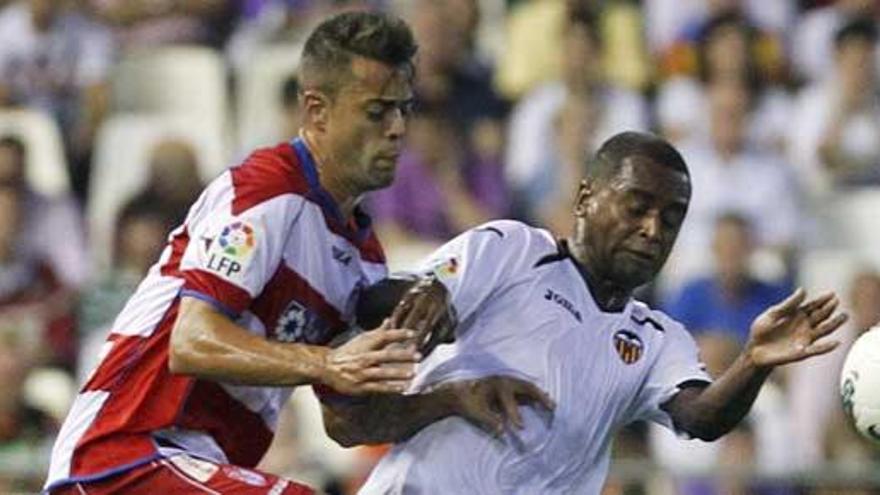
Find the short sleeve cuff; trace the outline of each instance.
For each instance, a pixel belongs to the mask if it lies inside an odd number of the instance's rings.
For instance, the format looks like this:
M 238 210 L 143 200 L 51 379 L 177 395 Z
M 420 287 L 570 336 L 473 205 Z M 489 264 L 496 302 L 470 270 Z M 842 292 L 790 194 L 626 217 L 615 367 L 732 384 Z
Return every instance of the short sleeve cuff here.
M 181 275 L 185 281 L 182 290 L 182 294 L 198 298 L 213 304 L 218 310 L 231 315 L 239 315 L 251 304 L 251 296 L 247 291 L 210 273 L 196 269 L 184 271 Z

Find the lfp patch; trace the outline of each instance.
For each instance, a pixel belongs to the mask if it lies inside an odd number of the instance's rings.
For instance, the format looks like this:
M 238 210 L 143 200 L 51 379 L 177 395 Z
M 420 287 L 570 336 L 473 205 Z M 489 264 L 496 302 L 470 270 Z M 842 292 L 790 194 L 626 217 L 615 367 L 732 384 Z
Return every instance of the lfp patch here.
M 614 334 L 613 342 L 614 348 L 623 362 L 628 365 L 632 364 L 638 361 L 642 355 L 644 350 L 644 345 L 641 339 L 634 333 L 628 330 L 620 330 Z
M 218 243 L 224 254 L 236 258 L 245 257 L 251 252 L 255 245 L 255 233 L 253 227 L 247 223 L 242 221 L 237 221 L 224 227 L 218 239 Z
M 208 244 L 208 249 L 206 253 L 205 268 L 231 281 L 242 281 L 259 242 L 260 232 L 251 224 L 242 220 L 235 220 L 221 228 L 215 239 Z

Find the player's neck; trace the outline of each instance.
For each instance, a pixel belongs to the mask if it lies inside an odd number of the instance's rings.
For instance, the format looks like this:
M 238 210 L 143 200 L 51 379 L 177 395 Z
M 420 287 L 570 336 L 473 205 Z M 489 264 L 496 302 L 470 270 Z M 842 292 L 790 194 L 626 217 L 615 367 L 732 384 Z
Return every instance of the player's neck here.
M 356 190 L 336 172 L 343 168 L 332 163 L 331 155 L 325 152 L 320 140 L 307 130 L 302 129 L 300 135 L 311 153 L 318 173 L 318 179 L 321 187 L 330 194 L 345 219 L 351 218 L 355 209 L 363 193 Z
M 579 271 L 596 303 L 601 310 L 607 312 L 618 312 L 624 309 L 632 295 L 632 290 L 624 287 L 597 274 L 586 248 L 572 239 L 568 239 L 567 242 L 572 259 L 577 263 Z

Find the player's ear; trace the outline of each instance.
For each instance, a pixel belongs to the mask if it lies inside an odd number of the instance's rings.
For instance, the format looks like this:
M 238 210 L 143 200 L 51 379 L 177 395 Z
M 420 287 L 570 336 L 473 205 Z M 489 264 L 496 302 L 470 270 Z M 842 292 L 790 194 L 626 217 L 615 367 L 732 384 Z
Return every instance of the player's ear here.
M 588 178 L 584 178 L 580 182 L 574 205 L 574 213 L 576 217 L 580 217 L 584 216 L 587 210 L 587 204 L 594 193 L 594 185 L 592 179 Z
M 310 124 L 318 131 L 324 131 L 327 125 L 331 103 L 329 98 L 324 92 L 313 89 L 309 89 L 304 91 L 302 95 L 305 118 L 306 122 Z

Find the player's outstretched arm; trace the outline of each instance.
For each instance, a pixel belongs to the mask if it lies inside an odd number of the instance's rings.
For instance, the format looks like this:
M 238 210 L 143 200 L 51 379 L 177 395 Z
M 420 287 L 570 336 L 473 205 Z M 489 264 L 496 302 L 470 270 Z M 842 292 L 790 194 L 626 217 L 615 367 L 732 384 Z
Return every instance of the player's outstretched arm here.
M 685 388 L 663 406 L 678 427 L 699 438 L 706 440 L 715 440 L 735 427 L 749 411 L 762 385 L 774 367 L 828 353 L 839 345 L 838 341 L 824 338 L 839 328 L 848 319 L 845 313 L 835 313 L 839 304 L 837 296 L 831 292 L 805 302 L 807 293 L 802 289 L 798 289 L 784 301 L 771 307 L 754 320 L 749 340 L 743 351 L 731 366 L 712 385 Z
M 522 429 L 523 423 L 518 407 L 522 404 L 535 404 L 551 411 L 556 407 L 548 395 L 532 383 L 510 377 L 494 376 L 485 378 L 447 383 L 430 392 L 417 395 L 378 395 L 366 397 L 358 401 L 336 401 L 322 403 L 324 424 L 328 435 L 341 445 L 347 447 L 363 444 L 393 443 L 405 440 L 433 422 L 455 415 L 462 417 L 492 436 L 500 436 L 508 425 Z
M 420 356 L 409 346 L 394 345 L 412 340 L 416 334 L 408 330 L 388 329 L 362 334 L 336 349 L 302 344 L 273 342 L 252 334 L 237 325 L 209 304 L 196 298 L 182 297 L 178 316 L 170 338 L 169 367 L 172 372 L 213 380 L 250 385 L 275 386 L 294 386 L 304 384 L 324 384 L 344 394 L 357 395 L 372 393 L 399 393 L 406 389 L 413 374 L 413 365 Z

